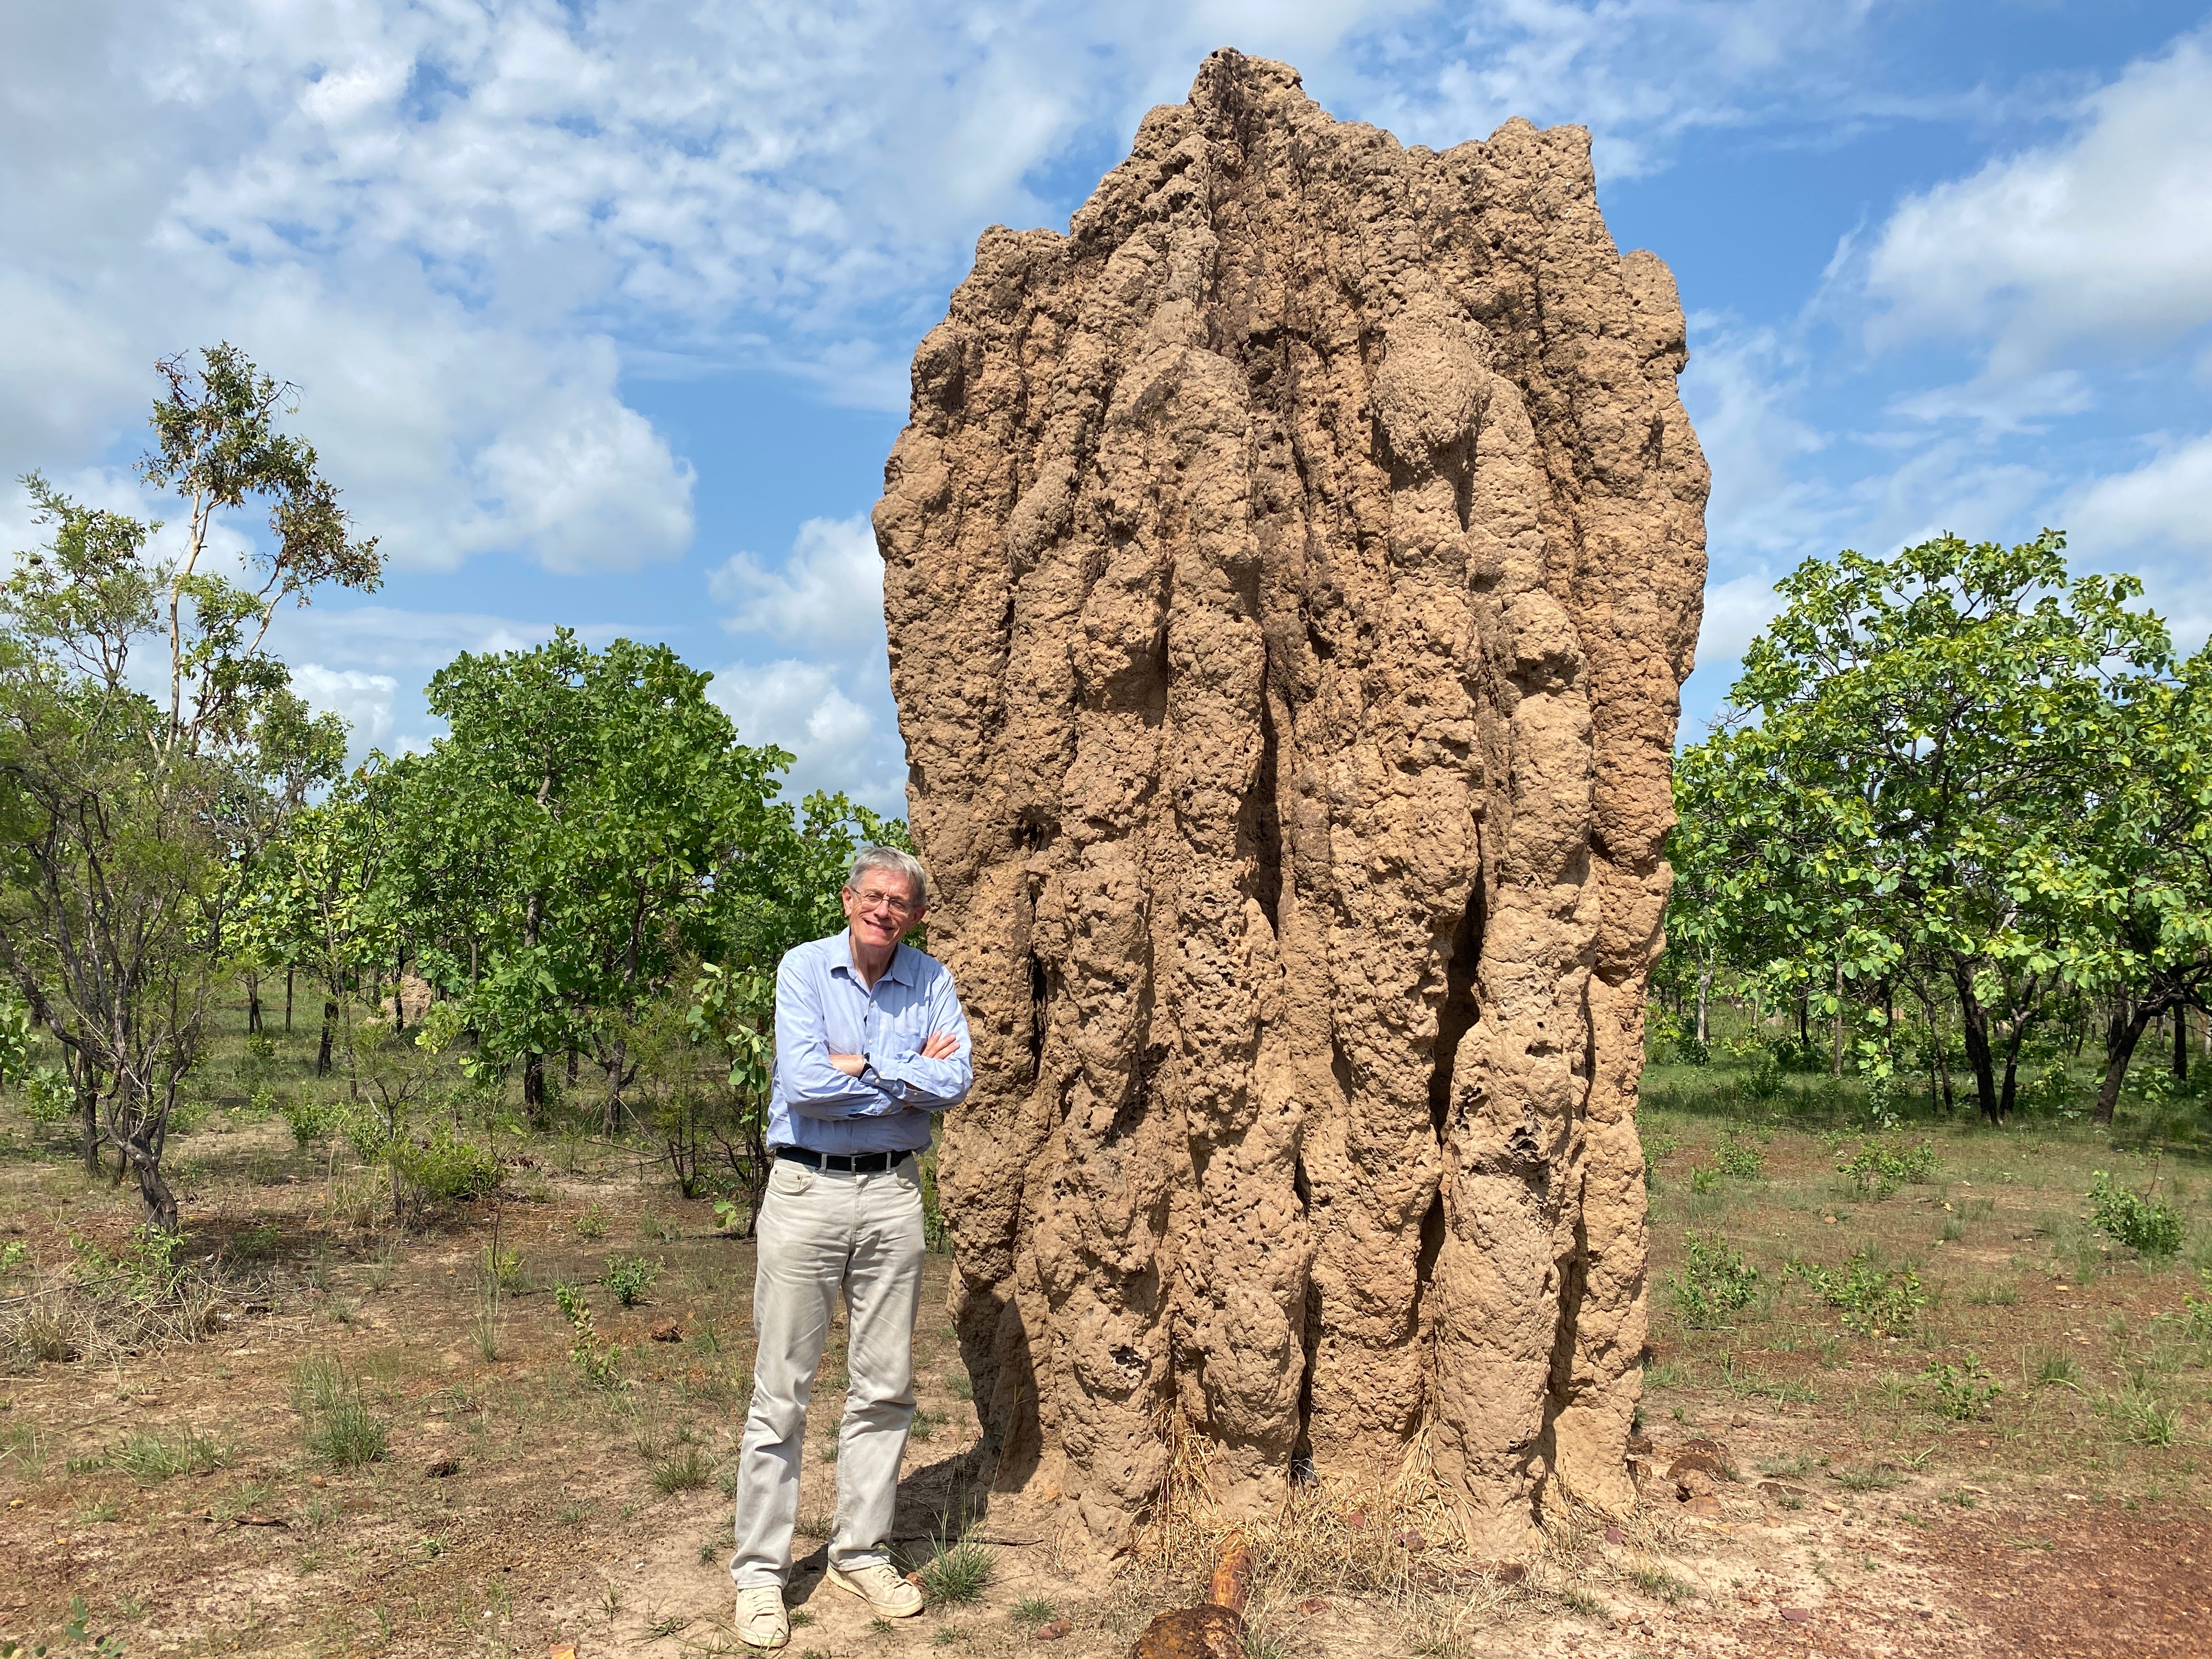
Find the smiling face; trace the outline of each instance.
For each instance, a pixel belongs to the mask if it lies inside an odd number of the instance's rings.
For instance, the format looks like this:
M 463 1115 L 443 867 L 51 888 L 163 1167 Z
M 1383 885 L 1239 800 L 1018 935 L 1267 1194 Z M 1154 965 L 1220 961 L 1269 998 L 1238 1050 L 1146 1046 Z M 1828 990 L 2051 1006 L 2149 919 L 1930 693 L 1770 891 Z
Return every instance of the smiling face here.
M 927 908 L 917 902 L 911 886 L 896 871 L 869 868 L 857 878 L 857 886 L 847 886 L 841 890 L 841 901 L 854 940 L 864 950 L 887 951 L 922 921 Z

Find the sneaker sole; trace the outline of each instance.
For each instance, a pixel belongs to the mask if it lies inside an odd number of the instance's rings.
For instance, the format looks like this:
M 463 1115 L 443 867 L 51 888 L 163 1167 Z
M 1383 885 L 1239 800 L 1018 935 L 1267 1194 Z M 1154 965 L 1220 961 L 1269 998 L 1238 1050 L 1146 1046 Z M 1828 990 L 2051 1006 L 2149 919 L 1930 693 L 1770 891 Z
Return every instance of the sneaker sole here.
M 848 1578 L 833 1566 L 826 1571 L 825 1582 L 858 1598 L 880 1616 L 893 1618 L 915 1617 L 925 1610 L 926 1599 L 918 1599 L 913 1607 L 896 1607 L 875 1601 L 860 1587 Z

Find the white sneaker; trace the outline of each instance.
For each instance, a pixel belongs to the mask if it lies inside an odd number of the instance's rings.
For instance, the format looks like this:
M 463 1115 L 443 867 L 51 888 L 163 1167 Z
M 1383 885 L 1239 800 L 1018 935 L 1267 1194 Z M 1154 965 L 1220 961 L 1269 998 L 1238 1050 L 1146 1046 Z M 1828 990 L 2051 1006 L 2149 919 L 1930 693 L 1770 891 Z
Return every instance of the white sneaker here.
M 766 1584 L 737 1590 L 734 1624 L 737 1638 L 747 1646 L 760 1650 L 778 1650 L 788 1644 L 790 1628 L 780 1587 Z
M 925 1599 L 921 1589 L 909 1583 L 888 1564 L 879 1563 L 847 1571 L 831 1565 L 827 1571 L 827 1582 L 861 1598 L 876 1615 L 894 1618 L 911 1617 L 922 1612 Z

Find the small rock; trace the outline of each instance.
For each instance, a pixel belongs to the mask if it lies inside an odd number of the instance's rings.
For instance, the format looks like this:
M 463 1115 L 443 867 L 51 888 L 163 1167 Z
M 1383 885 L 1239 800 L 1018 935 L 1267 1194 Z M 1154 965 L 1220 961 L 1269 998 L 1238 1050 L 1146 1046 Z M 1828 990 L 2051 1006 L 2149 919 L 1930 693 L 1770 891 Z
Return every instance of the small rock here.
M 1656 1449 L 1650 1435 L 1637 1433 L 1631 1436 L 1627 1443 L 1627 1450 L 1632 1454 L 1650 1455 Z
M 1748 1427 L 1748 1418 L 1739 1413 L 1731 1418 L 1729 1427 L 1738 1429 Z
M 457 1459 L 447 1457 L 430 1463 L 425 1469 L 426 1478 L 439 1479 L 457 1475 L 460 1471 L 460 1465 Z
M 677 1343 L 683 1340 L 680 1325 L 672 1320 L 653 1327 L 649 1333 L 652 1340 L 665 1343 Z
M 1034 1634 L 1036 1641 L 1055 1641 L 1065 1638 L 1072 1632 L 1073 1626 L 1071 1621 L 1064 1618 L 1054 1620 L 1038 1627 Z
M 923 1588 L 923 1583 L 921 1572 L 917 1570 L 906 1575 L 906 1582 L 917 1588 Z
M 1500 1583 L 1509 1585 L 1519 1584 L 1526 1580 L 1528 1570 L 1523 1564 L 1509 1562 L 1498 1564 L 1491 1569 L 1492 1576 Z
M 1410 1552 L 1418 1552 L 1425 1548 L 1425 1539 L 1417 1531 L 1408 1529 L 1397 1532 L 1395 1535 L 1395 1540 L 1399 1547 Z
M 1679 1463 L 1674 1477 L 1678 1499 L 1685 1503 L 1702 1498 L 1709 1498 L 1715 1496 L 1717 1489 L 1712 1479 L 1702 1470 L 1695 1468 L 1683 1468 Z
M 1329 1611 L 1331 1604 L 1325 1597 L 1314 1596 L 1304 1599 L 1298 1603 L 1298 1611 L 1308 1615 L 1317 1615 Z
M 319 1488 L 326 1487 L 328 1484 L 327 1480 L 323 1476 L 317 1474 L 310 1477 L 309 1484 L 313 1486 Z
M 1771 1498 L 1796 1497 L 1801 1498 L 1806 1495 L 1805 1488 L 1775 1480 L 1761 1480 L 1756 1489 L 1761 1495 Z
M 1721 1506 L 1717 1498 L 1708 1496 L 1691 1498 L 1684 1506 L 1685 1513 L 1696 1517 L 1717 1520 L 1722 1515 Z
M 1616 1546 L 1624 1546 L 1627 1543 L 1626 1534 L 1620 1527 L 1608 1525 L 1604 1531 L 1605 1540 L 1609 1544 Z
M 1784 1607 L 1779 1609 L 1780 1616 L 1784 1620 L 1796 1624 L 1809 1624 L 1812 1616 L 1810 1610 L 1800 1607 Z
M 1344 1517 L 1346 1526 L 1354 1529 L 1363 1529 L 1366 1524 L 1366 1518 L 1363 1511 L 1355 1510 L 1347 1513 Z

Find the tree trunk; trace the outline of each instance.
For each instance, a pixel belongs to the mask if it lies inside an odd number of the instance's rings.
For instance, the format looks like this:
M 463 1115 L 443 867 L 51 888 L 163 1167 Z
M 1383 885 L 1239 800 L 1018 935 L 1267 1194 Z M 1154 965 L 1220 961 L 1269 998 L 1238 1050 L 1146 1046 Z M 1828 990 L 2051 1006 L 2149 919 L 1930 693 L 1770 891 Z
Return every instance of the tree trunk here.
M 334 1038 L 339 1012 L 338 1003 L 333 999 L 326 997 L 324 1007 L 323 1020 L 315 1075 L 319 1079 L 329 1075 L 332 1066 Z
M 2107 1063 L 2093 1114 L 2093 1123 L 2108 1126 L 2113 1121 L 2118 1100 L 2133 1052 L 2153 1017 L 2144 1006 L 2137 1005 L 2131 1014 L 2125 1013 L 2126 1005 L 2124 1000 L 2116 1008 L 2108 1030 L 2106 1044 Z
M 295 969 L 288 964 L 286 974 L 284 1011 L 284 1030 L 287 1035 L 291 1034 L 293 1028 L 293 1013 Z
M 623 1085 L 627 1060 L 627 1042 L 618 1038 L 614 1044 L 607 1067 L 607 1091 L 604 1112 L 603 1133 L 611 1138 L 617 1132 L 623 1109 Z
M 1710 1044 L 1709 1008 L 1710 993 L 1714 974 L 1712 964 L 1708 962 L 1701 964 L 1697 985 L 1696 1015 L 1696 1033 L 1698 1042 L 1702 1045 Z
M 74 1048 L 64 1049 L 65 1066 L 72 1082 L 80 1120 L 81 1149 L 87 1174 L 99 1177 L 106 1174 L 100 1152 L 100 1133 L 98 1112 L 100 1070 Z
M 262 1030 L 262 1016 L 260 998 L 258 994 L 259 975 L 249 973 L 246 976 L 248 995 L 247 1012 L 247 1029 L 249 1035 L 258 1035 Z
M 2177 1006 L 2172 1013 L 2173 1020 L 2172 1073 L 2177 1082 L 2185 1084 L 2188 1077 L 2189 1058 L 2189 1030 L 2188 1012 L 2185 1006 Z
M 1801 1064 L 1805 1056 L 1809 1055 L 1809 992 L 1802 993 L 1797 1002 L 1798 1040 Z
M 525 1056 L 522 1091 L 526 1115 L 534 1129 L 544 1127 L 546 1114 L 544 1069 L 543 1055 L 533 1049 Z
M 1972 966 L 1954 964 L 1954 978 L 1960 1005 L 1963 1042 L 1968 1063 L 1973 1073 L 1980 1109 L 1985 1119 L 1994 1126 L 2002 1121 L 1985 1010 L 1973 990 Z
M 565 1075 L 568 1085 L 572 1088 L 577 1084 L 579 1074 L 579 1052 L 575 1045 L 570 1044 L 566 1050 Z
M 1834 994 L 1836 1006 L 1833 1013 L 1832 1077 L 1838 1080 L 1843 1077 L 1845 1026 L 1844 998 L 1844 977 L 1840 963 L 1834 972 Z

